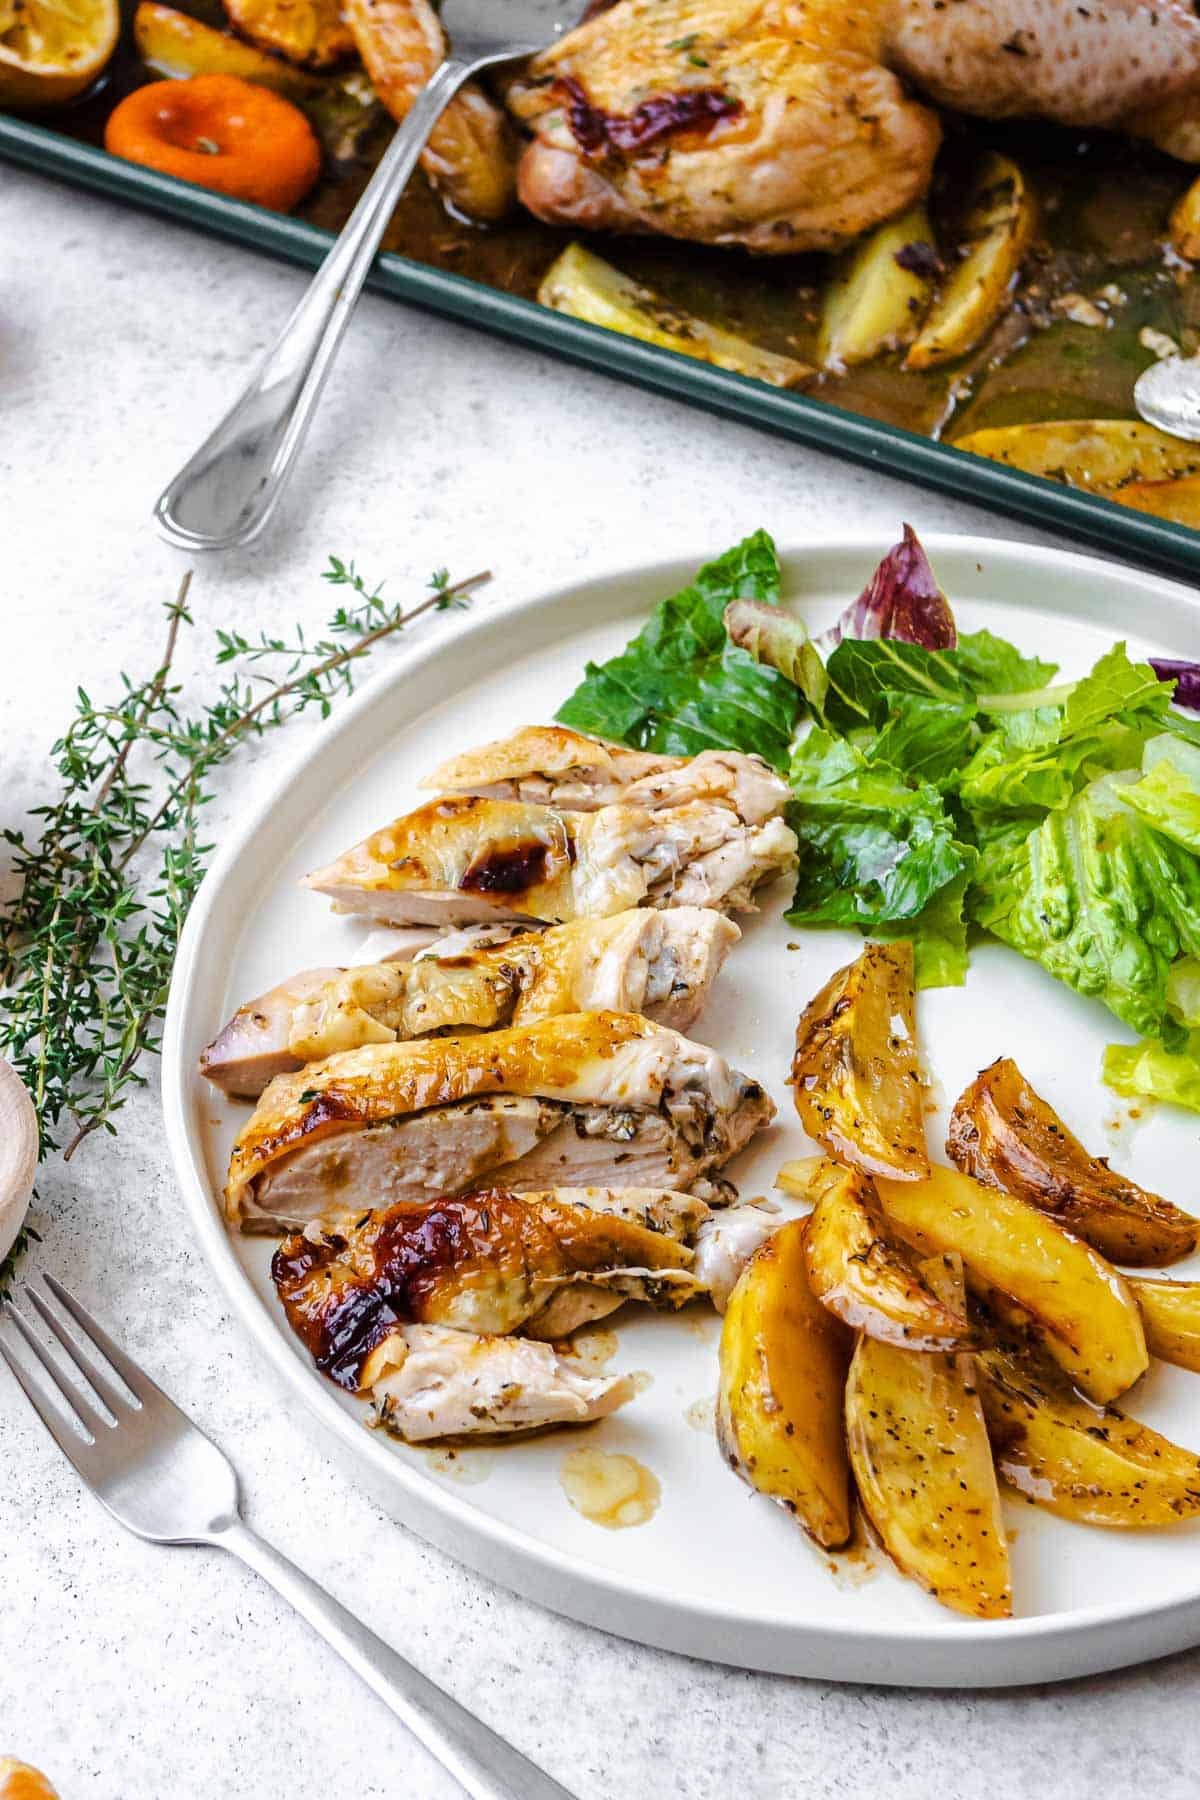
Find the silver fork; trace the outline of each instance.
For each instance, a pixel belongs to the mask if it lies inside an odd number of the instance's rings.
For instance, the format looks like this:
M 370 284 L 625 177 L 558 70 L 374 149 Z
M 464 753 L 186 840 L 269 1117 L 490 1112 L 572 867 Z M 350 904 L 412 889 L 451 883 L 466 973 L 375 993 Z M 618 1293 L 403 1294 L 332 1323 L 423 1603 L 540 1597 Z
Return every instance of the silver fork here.
M 138 1537 L 164 1545 L 212 1545 L 233 1553 L 272 1585 L 327 1641 L 476 1800 L 573 1800 L 569 1793 L 411 1665 L 241 1520 L 236 1473 L 224 1454 L 123 1351 L 52 1275 L 43 1275 L 54 1307 L 30 1284 L 23 1293 L 48 1330 L 58 1355 L 45 1348 L 23 1314 L 9 1301 L 0 1312 L 19 1344 L 0 1336 L 0 1355 L 60 1449 L 111 1514 Z M 34 1369 L 58 1396 L 65 1412 L 51 1403 Z M 92 1397 L 84 1395 L 66 1368 L 86 1382 Z

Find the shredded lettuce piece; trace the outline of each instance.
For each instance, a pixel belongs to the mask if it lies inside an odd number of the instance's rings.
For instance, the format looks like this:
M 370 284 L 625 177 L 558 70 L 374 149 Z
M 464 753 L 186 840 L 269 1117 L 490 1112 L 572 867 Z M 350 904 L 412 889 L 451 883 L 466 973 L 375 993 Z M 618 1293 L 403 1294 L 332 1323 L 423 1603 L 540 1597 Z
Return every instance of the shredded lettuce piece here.
M 714 747 L 759 753 L 776 768 L 785 769 L 800 701 L 796 687 L 775 669 L 757 664 L 748 653 L 727 641 L 723 621 L 725 609 L 735 599 L 746 597 L 770 605 L 779 604 L 780 570 L 774 542 L 761 530 L 700 570 L 688 588 L 660 603 L 641 632 L 618 655 L 601 665 L 589 664 L 582 682 L 558 711 L 556 719 L 570 727 L 653 751 L 689 755 Z

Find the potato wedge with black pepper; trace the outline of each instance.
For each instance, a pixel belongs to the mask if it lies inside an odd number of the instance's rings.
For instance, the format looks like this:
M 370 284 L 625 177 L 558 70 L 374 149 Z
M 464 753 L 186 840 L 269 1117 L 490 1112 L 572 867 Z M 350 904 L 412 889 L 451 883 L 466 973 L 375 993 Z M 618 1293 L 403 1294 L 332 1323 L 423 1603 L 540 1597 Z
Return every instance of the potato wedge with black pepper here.
M 846 1385 L 846 1430 L 850 1459 L 860 1500 L 874 1530 L 897 1566 L 946 1606 L 974 1617 L 988 1619 L 1011 1617 L 1011 1587 L 1007 1548 L 994 1465 L 970 1353 L 924 1354 L 862 1336 L 855 1351 Z M 954 1271 L 956 1282 L 942 1291 L 961 1305 L 962 1275 Z M 932 1263 L 922 1264 L 921 1275 L 937 1279 Z
M 807 1006 L 799 1023 L 791 1077 L 796 1108 L 807 1133 L 833 1157 L 873 1175 L 914 1182 L 928 1175 L 929 1163 L 925 1135 L 925 1094 L 917 1051 L 912 944 L 905 939 L 890 943 L 870 943 L 856 961 L 836 973 Z
M 1200 1373 L 1200 1282 L 1130 1276 L 1129 1284 L 1140 1310 L 1148 1348 L 1152 1356 L 1176 1366 Z
M 823 299 L 817 351 L 822 368 L 839 372 L 912 342 L 932 293 L 932 277 L 939 263 L 926 208 L 920 203 L 868 233 L 838 259 Z
M 1137 419 L 1077 419 L 1048 421 L 984 428 L 952 440 L 953 446 L 1024 471 L 1119 500 L 1124 484 L 1173 481 L 1200 474 L 1200 444 L 1177 438 Z
M 1031 1502 L 1076 1522 L 1124 1529 L 1147 1529 L 1200 1515 L 1200 1458 L 1111 1406 L 1095 1407 L 1075 1394 L 1054 1365 L 1002 1344 L 981 1348 L 975 1356 L 977 1382 L 997 1469 L 1002 1479 Z
M 982 339 L 1009 306 L 1022 263 L 1032 241 L 1036 225 L 1036 205 L 1020 167 L 1005 156 L 991 152 L 978 171 L 962 233 L 962 260 L 954 267 L 905 360 L 906 369 L 927 369 L 964 355 Z
M 818 1545 L 830 1550 L 849 1541 L 852 1525 L 849 1470 L 843 1427 L 843 1395 L 853 1342 L 850 1331 L 817 1301 L 808 1284 L 803 1248 L 807 1220 L 785 1223 L 752 1257 L 735 1286 L 726 1308 L 720 1345 L 717 1438 L 723 1455 L 742 1480 L 788 1509 Z
M 1089 1397 L 1104 1404 L 1127 1390 L 1147 1369 L 1148 1357 L 1140 1313 L 1128 1283 L 1098 1252 L 1022 1199 L 984 1185 L 957 1170 L 935 1164 L 925 1182 L 877 1181 L 877 1192 L 892 1226 L 911 1244 L 925 1253 L 959 1252 L 966 1267 L 969 1286 L 974 1275 L 1012 1297 L 1034 1320 L 1054 1360 Z
M 946 1150 L 959 1169 L 984 1184 L 1004 1190 L 1041 1209 L 1114 1262 L 1135 1266 L 1162 1267 L 1193 1253 L 1200 1237 L 1200 1222 L 1111 1169 L 1105 1160 L 1090 1156 L 1050 1106 L 1031 1088 L 1012 1059 L 1002 1058 L 983 1070 L 958 1099 L 950 1118 Z
M 821 1164 L 814 1181 L 815 1204 L 805 1235 L 804 1252 L 810 1287 L 818 1300 L 848 1326 L 876 1339 L 922 1351 L 941 1351 L 965 1345 L 971 1332 L 963 1310 L 943 1303 L 922 1279 L 909 1252 L 889 1234 L 886 1219 L 869 1176 L 827 1160 Z

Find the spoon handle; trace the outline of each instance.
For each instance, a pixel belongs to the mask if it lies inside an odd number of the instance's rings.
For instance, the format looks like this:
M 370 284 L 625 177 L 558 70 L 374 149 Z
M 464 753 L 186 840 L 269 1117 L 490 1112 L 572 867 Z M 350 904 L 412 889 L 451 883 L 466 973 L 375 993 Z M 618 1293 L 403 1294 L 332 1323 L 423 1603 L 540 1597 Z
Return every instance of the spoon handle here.
M 186 550 L 224 549 L 250 542 L 265 527 L 289 478 L 379 242 L 430 133 L 449 100 L 472 72 L 472 63 L 451 57 L 443 61 L 414 101 L 337 240 L 243 394 L 163 492 L 154 510 L 162 536 Z

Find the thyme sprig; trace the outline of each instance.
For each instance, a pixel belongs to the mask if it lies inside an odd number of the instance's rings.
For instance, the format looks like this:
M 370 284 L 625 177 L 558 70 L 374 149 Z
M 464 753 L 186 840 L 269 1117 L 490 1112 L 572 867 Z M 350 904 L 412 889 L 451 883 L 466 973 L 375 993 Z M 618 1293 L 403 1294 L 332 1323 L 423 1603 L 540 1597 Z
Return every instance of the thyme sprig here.
M 218 630 L 215 663 L 225 674 L 214 695 L 195 711 L 187 710 L 176 664 L 182 631 L 194 625 L 188 607 L 189 575 L 168 607 L 165 648 L 158 666 L 138 683 L 123 674 L 118 698 L 100 705 L 80 686 L 73 720 L 50 752 L 62 786 L 54 802 L 33 809 L 36 833 L 4 828 L 0 836 L 11 848 L 18 890 L 0 914 L 0 1051 L 13 1063 L 34 1098 L 43 1155 L 58 1149 L 68 1161 L 94 1131 L 110 1131 L 132 1087 L 144 1083 L 143 1061 L 157 1051 L 178 939 L 212 852 L 202 831 L 202 810 L 213 797 L 208 777 L 242 744 L 314 708 L 325 718 L 338 696 L 353 691 L 359 662 L 426 612 L 464 606 L 488 574 L 453 583 L 444 569 L 433 574 L 428 595 L 413 607 L 394 606 L 349 563 L 332 557 L 323 578 L 356 597 L 335 610 L 322 637 L 310 642 L 298 625 L 289 637 Z M 28 1227 L 0 1266 L 0 1295 L 34 1231 Z

